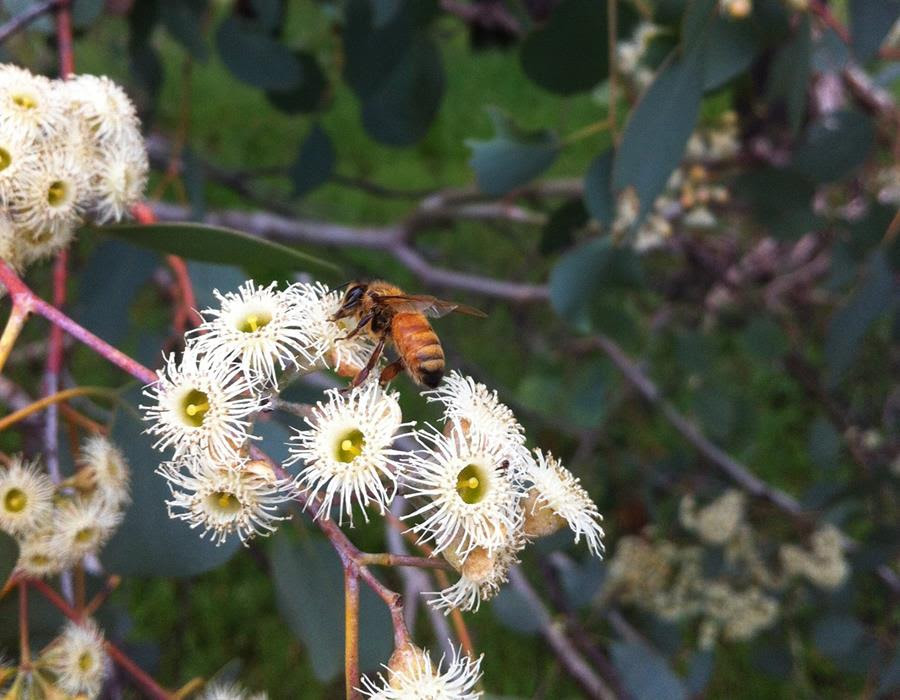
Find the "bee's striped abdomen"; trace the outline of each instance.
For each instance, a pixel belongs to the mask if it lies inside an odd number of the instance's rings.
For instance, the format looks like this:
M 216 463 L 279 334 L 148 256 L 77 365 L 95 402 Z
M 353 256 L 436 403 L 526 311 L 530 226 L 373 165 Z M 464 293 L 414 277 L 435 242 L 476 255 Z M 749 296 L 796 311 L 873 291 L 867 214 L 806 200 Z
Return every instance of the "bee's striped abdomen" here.
M 433 388 L 439 385 L 443 375 L 445 366 L 444 354 L 439 339 L 425 316 L 419 313 L 397 313 L 392 320 L 392 338 L 400 356 L 410 375 L 416 382 Z

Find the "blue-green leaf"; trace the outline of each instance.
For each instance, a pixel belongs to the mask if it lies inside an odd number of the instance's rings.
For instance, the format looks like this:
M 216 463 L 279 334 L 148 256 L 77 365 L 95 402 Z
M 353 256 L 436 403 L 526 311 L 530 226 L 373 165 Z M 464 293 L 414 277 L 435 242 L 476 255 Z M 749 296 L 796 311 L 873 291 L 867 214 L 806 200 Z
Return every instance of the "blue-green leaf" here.
M 295 55 L 285 46 L 258 29 L 255 24 L 233 17 L 228 17 L 220 25 L 216 33 L 216 44 L 222 61 L 236 78 L 252 86 L 267 90 L 290 91 L 301 85 L 302 75 L 301 66 Z
M 874 144 L 875 130 L 871 118 L 855 110 L 841 110 L 818 119 L 807 128 L 795 148 L 791 168 L 816 182 L 831 182 L 841 179 L 849 174 L 866 160 Z
M 296 637 L 304 642 L 315 676 L 324 682 L 335 678 L 344 667 L 344 624 L 343 573 L 338 557 L 329 543 L 321 537 L 307 537 L 300 541 L 294 541 L 285 533 L 277 533 L 270 552 L 270 559 L 278 607 L 284 621 Z M 361 583 L 360 598 L 360 664 L 362 669 L 372 669 L 387 661 L 392 649 L 392 630 L 389 616 L 384 605 L 365 585 Z
M 875 56 L 900 14 L 900 0 L 849 0 L 850 27 L 854 52 L 859 60 L 863 62 L 867 61 Z
M 294 190 L 295 196 L 301 196 L 327 182 L 331 176 L 335 166 L 336 154 L 333 144 L 327 132 L 323 130 L 319 124 L 315 124 L 312 128 L 302 144 L 297 158 L 289 171 Z
M 470 139 L 466 143 L 472 150 L 470 165 L 474 169 L 479 188 L 487 195 L 500 196 L 528 182 L 543 172 L 554 162 L 561 148 L 558 138 L 550 130 L 528 131 L 519 128 L 506 113 L 495 107 L 488 107 L 487 111 L 495 130 L 495 137 L 489 140 Z
M 873 323 L 897 304 L 897 287 L 883 251 L 877 250 L 869 259 L 865 279 L 846 305 L 835 314 L 830 321 L 825 346 L 828 385 L 834 386 L 841 378 L 856 357 L 860 343 Z
M 628 188 L 633 188 L 639 200 L 641 214 L 649 211 L 658 195 L 662 192 L 671 173 L 681 161 L 687 141 L 695 126 L 703 90 L 704 74 L 702 50 L 689 51 L 683 58 L 673 59 L 662 70 L 631 114 L 615 157 L 613 172 L 613 187 L 617 194 Z
M 810 21 L 808 15 L 804 14 L 797 26 L 794 34 L 779 50 L 773 60 L 767 87 L 768 100 L 783 100 L 787 108 L 789 123 L 794 132 L 798 131 L 806 113 L 807 88 L 811 63 L 812 45 Z
M 614 161 L 614 154 L 613 150 L 607 150 L 592 161 L 585 176 L 584 191 L 584 200 L 588 213 L 599 222 L 607 226 L 611 226 L 614 220 L 616 207 L 612 186 L 612 173 Z
M 146 248 L 177 255 L 190 259 L 222 264 L 267 266 L 278 270 L 298 270 L 316 268 L 332 271 L 339 270 L 334 264 L 296 249 L 231 229 L 195 223 L 122 224 L 102 227 L 101 232 Z
M 685 700 L 687 696 L 686 688 L 679 677 L 675 675 L 662 657 L 643 644 L 626 642 L 615 642 L 612 646 L 612 660 L 622 679 L 627 690 L 636 700 Z

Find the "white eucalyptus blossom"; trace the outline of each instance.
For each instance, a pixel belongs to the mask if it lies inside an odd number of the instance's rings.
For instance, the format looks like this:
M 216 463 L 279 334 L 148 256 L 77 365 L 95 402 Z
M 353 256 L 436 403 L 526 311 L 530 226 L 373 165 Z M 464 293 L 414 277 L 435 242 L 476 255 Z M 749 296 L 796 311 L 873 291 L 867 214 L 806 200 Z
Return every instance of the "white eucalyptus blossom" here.
M 58 573 L 67 567 L 69 562 L 65 559 L 58 556 L 53 550 L 50 544 L 50 536 L 53 531 L 39 530 L 27 534 L 24 538 L 19 541 L 19 555 L 15 570 L 30 578 L 44 578 Z
M 209 354 L 215 361 L 227 364 L 237 359 L 248 383 L 264 380 L 270 386 L 277 385 L 276 369 L 284 370 L 288 366 L 299 367 L 301 362 L 306 365 L 315 361 L 315 357 L 309 352 L 311 341 L 308 322 L 295 301 L 295 295 L 287 291 L 278 291 L 276 282 L 265 288 L 257 286 L 252 280 L 244 283 L 237 293 L 214 293 L 220 303 L 220 308 L 204 310 L 204 322 L 193 334 L 191 341 L 196 350 Z
M 378 673 L 377 682 L 364 675 L 362 679 L 362 691 L 367 697 L 388 700 L 475 700 L 483 694 L 475 688 L 481 676 L 480 666 L 483 656 L 473 660 L 460 650 L 455 650 L 449 664 L 444 668 L 444 656 L 437 664 L 433 664 L 428 651 L 408 645 L 402 658 L 402 663 L 397 662 L 399 652 L 395 652 L 390 663 L 386 666 L 387 676 Z
M 263 399 L 252 394 L 250 385 L 241 371 L 226 363 L 216 361 L 188 346 L 178 362 L 174 354 L 168 356 L 165 368 L 157 371 L 158 381 L 146 388 L 144 394 L 154 402 L 143 407 L 145 420 L 153 422 L 146 432 L 158 437 L 155 446 L 159 449 L 173 446 L 177 455 L 198 454 L 214 459 L 227 459 L 237 453 L 249 438 L 250 418 L 263 408 Z
M 28 462 L 19 457 L 14 457 L 7 468 L 0 468 L 0 529 L 10 534 L 21 535 L 37 528 L 45 526 L 50 519 L 53 507 L 54 484 L 39 467 L 37 461 Z
M 413 424 L 403 422 L 397 393 L 384 391 L 377 381 L 370 381 L 347 392 L 332 390 L 326 392 L 327 402 L 318 402 L 305 421 L 309 427 L 292 434 L 290 450 L 292 456 L 287 465 L 302 461 L 304 466 L 297 479 L 298 487 L 320 501 L 314 517 L 328 518 L 333 505 L 337 502 L 338 520 L 342 525 L 345 514 L 352 526 L 354 503 L 358 504 L 367 520 L 366 509 L 371 503 L 383 514 L 396 492 L 398 467 L 406 453 L 393 448 L 394 440 L 408 435 L 400 432 Z
M 499 401 L 496 390 L 489 390 L 484 384 L 477 382 L 472 378 L 453 370 L 446 376 L 439 387 L 423 394 L 429 402 L 440 402 L 444 409 L 444 420 L 456 420 L 467 430 L 479 431 L 495 439 L 502 437 L 517 445 L 524 445 L 525 441 L 524 430 L 509 407 Z
M 416 438 L 423 449 L 410 455 L 404 477 L 410 498 L 423 498 L 427 503 L 404 518 L 425 517 L 422 522 L 412 527 L 411 531 L 420 534 L 420 542 L 434 541 L 436 555 L 451 546 L 456 555 L 463 558 L 475 547 L 482 547 L 490 553 L 504 546 L 513 531 L 521 527 L 522 513 L 519 501 L 524 495 L 521 485 L 517 480 L 516 452 L 502 435 L 495 440 L 481 432 L 465 432 L 457 420 L 451 420 L 447 436 L 433 429 L 416 432 Z
M 17 194 L 12 201 L 11 211 L 13 220 L 21 234 L 29 243 L 28 261 L 44 257 L 65 247 L 70 241 L 75 228 L 81 221 L 88 185 L 85 169 L 72 150 L 63 147 L 41 155 L 36 165 L 28 170 L 28 177 L 19 180 Z
M 332 317 L 340 307 L 342 296 L 339 290 L 331 290 L 324 284 L 317 282 L 313 284 L 294 284 L 286 290 L 293 298 L 297 313 L 306 319 L 309 336 L 308 354 L 317 360 L 313 363 L 304 365 L 304 369 L 313 369 L 318 362 L 334 369 L 343 376 L 352 376 L 365 366 L 374 348 L 374 342 L 364 333 L 360 333 L 351 338 L 345 338 L 356 324 L 351 317 L 334 321 Z
M 135 205 L 142 200 L 146 188 L 149 166 L 146 148 L 140 133 L 135 129 L 133 133 L 127 132 L 115 140 L 114 147 L 110 146 L 96 154 L 90 176 L 90 195 L 91 199 L 88 209 L 91 218 L 98 224 L 121 221 Z
M 679 519 L 686 529 L 695 533 L 705 544 L 722 545 L 735 537 L 744 520 L 746 498 L 742 492 L 736 489 L 729 489 L 707 506 L 698 510 L 694 496 L 689 493 L 682 498 L 679 509 Z
M 33 141 L 21 130 L 17 128 L 15 124 L 0 119 L 0 205 L 5 209 L 13 205 L 18 194 L 20 183 L 34 177 L 34 170 L 37 166 L 38 160 Z
M 217 464 L 194 458 L 183 463 L 173 462 L 162 464 L 157 472 L 168 480 L 172 498 L 167 503 L 170 518 L 187 521 L 191 528 L 202 528 L 202 536 L 209 534 L 217 545 L 222 544 L 230 533 L 236 533 L 244 543 L 255 536 L 267 536 L 275 531 L 277 522 L 291 517 L 281 514 L 281 505 L 295 496 L 295 488 L 290 480 L 278 478 L 267 463 L 240 458 L 231 463 Z
M 499 591 L 502 584 L 506 583 L 511 567 L 519 562 L 518 553 L 524 548 L 526 541 L 521 531 L 516 530 L 504 547 L 498 548 L 490 554 L 484 548 L 476 547 L 459 563 L 452 561 L 453 557 L 448 557 L 459 571 L 460 577 L 454 584 L 440 591 L 424 593 L 430 597 L 428 603 L 432 608 L 449 614 L 454 607 L 464 611 L 477 611 L 483 601 L 491 600 Z
M 76 497 L 64 500 L 55 506 L 48 543 L 49 551 L 55 556 L 68 562 L 76 562 L 88 554 L 96 554 L 112 535 L 122 520 L 122 513 L 118 506 L 101 498 Z
M 123 454 L 112 442 L 102 435 L 88 437 L 82 444 L 80 449 L 79 462 L 86 473 L 86 482 L 96 490 L 98 495 L 116 506 L 122 506 L 130 501 L 129 485 L 130 481 L 130 472 L 128 464 Z
M 103 144 L 135 129 L 138 123 L 135 107 L 123 89 L 107 77 L 84 74 L 71 77 L 59 83 L 59 90 L 69 112 L 84 124 L 98 144 Z
M 62 104 L 55 93 L 51 82 L 42 76 L 32 74 L 25 69 L 9 64 L 1 64 L 0 69 L 0 120 L 19 130 L 22 134 L 31 139 L 51 135 L 60 130 L 64 119 Z
M 95 623 L 90 619 L 79 622 L 68 622 L 61 635 L 54 640 L 51 645 L 38 660 L 37 665 L 51 672 L 55 676 L 57 688 L 70 695 L 82 695 L 91 698 L 99 697 L 103 682 L 108 673 L 109 664 L 104 648 L 104 636 Z
M 203 692 L 198 696 L 199 700 L 267 700 L 268 696 L 263 692 L 250 694 L 237 683 L 214 683 L 204 688 Z
M 532 484 L 526 506 L 525 532 L 533 537 L 550 533 L 541 531 L 539 516 L 547 511 L 564 522 L 574 534 L 576 544 L 583 535 L 591 553 L 598 557 L 602 555 L 604 532 L 600 524 L 602 517 L 593 501 L 574 475 L 549 453 L 545 454 L 540 450 L 534 450 L 535 459 L 527 466 L 526 479 Z

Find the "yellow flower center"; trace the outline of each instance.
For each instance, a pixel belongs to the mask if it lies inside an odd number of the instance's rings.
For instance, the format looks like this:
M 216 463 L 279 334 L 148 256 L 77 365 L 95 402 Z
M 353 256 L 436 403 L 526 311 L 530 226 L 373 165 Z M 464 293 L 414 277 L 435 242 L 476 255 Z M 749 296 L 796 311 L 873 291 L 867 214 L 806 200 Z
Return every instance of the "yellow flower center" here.
M 350 463 L 361 454 L 365 444 L 365 439 L 363 433 L 357 429 L 352 429 L 337 440 L 336 459 L 342 463 Z
M 238 330 L 243 333 L 253 333 L 266 326 L 272 320 L 271 315 L 265 312 L 258 312 L 249 314 L 239 321 L 237 325 Z
M 0 171 L 5 170 L 10 165 L 12 161 L 12 157 L 8 150 L 0 147 Z
M 47 199 L 49 204 L 52 206 L 60 206 L 66 202 L 68 193 L 68 186 L 63 182 L 58 180 L 51 183 L 48 189 Z
M 241 503 L 237 497 L 232 493 L 224 491 L 212 492 L 208 497 L 208 502 L 211 507 L 218 512 L 230 515 L 234 514 L 240 511 L 241 507 Z
M 88 652 L 83 652 L 78 658 L 77 663 L 78 667 L 81 671 L 85 673 L 91 670 L 94 666 L 94 657 Z
M 19 513 L 23 511 L 27 505 L 28 500 L 26 494 L 21 490 L 17 488 L 11 488 L 6 493 L 4 497 L 4 507 L 8 512 Z
M 480 466 L 473 464 L 469 464 L 458 473 L 457 478 L 456 490 L 462 500 L 468 504 L 475 504 L 483 500 L 488 491 L 489 482 L 487 477 Z
M 96 531 L 94 527 L 86 527 L 77 531 L 74 538 L 76 543 L 81 544 L 88 544 L 94 540 Z
M 207 394 L 197 389 L 194 389 L 187 393 L 182 402 L 183 416 L 192 427 L 199 427 L 203 424 L 205 416 L 210 408 Z
M 37 101 L 32 96 L 25 94 L 17 94 L 12 96 L 13 103 L 24 109 L 33 109 L 37 107 Z

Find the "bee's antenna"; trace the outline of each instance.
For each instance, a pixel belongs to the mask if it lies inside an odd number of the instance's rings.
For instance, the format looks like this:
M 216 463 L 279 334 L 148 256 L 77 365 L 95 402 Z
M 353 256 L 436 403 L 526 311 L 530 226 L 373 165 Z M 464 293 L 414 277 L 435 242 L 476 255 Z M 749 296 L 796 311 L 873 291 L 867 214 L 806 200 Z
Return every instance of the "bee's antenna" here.
M 345 288 L 351 284 L 352 284 L 354 280 L 349 280 L 335 287 L 336 290 L 340 290 Z

